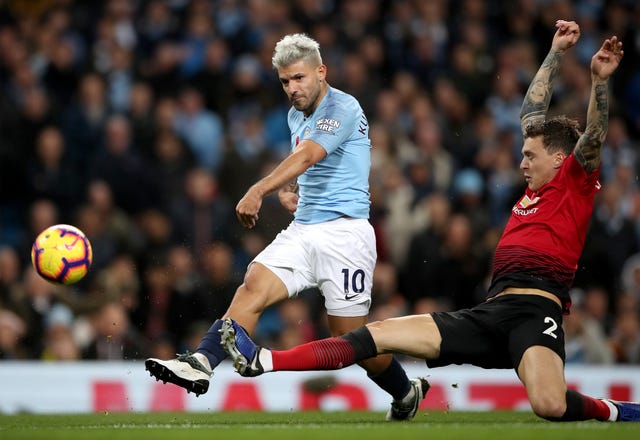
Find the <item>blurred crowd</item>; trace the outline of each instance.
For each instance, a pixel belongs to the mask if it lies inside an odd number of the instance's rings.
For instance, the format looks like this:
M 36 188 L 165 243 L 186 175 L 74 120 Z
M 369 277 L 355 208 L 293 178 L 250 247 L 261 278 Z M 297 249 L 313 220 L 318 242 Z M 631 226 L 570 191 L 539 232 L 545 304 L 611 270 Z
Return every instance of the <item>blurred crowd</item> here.
M 270 63 L 274 45 L 284 34 L 303 31 L 319 41 L 330 84 L 357 97 L 369 118 L 372 144 L 371 221 L 376 230 L 378 253 L 371 319 L 471 306 L 482 300 L 491 272 L 492 253 L 511 208 L 525 187 L 519 168 L 521 143 L 519 113 L 524 93 L 549 48 L 556 18 L 574 19 L 581 25 L 581 41 L 564 59 L 550 111 L 577 118 L 584 125 L 590 89 L 589 61 L 605 37 L 616 35 L 624 42 L 625 58 L 610 84 L 612 94 L 608 137 L 603 149 L 602 184 L 572 294 L 573 308 L 565 323 L 568 362 L 640 364 L 640 191 L 638 187 L 640 115 L 640 4 L 629 0 L 0 0 L 0 359 L 140 359 L 151 355 L 163 358 L 194 348 L 212 321 L 224 313 L 249 261 L 292 219 L 272 196 L 265 200 L 257 228 L 245 231 L 235 219 L 234 206 L 247 188 L 287 155 L 291 146 L 285 118 L 289 105 Z M 29 262 L 31 242 L 42 229 L 57 223 L 70 223 L 85 231 L 93 246 L 93 267 L 87 277 L 74 286 L 57 286 L 40 279 Z M 255 335 L 264 344 L 279 349 L 327 335 L 323 303 L 318 291 L 310 290 L 265 312 Z

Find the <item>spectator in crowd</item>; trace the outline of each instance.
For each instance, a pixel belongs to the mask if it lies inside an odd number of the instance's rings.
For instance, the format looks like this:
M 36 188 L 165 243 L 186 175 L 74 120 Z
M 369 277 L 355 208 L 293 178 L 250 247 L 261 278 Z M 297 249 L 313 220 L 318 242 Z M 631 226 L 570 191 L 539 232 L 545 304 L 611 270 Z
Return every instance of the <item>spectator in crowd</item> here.
M 191 150 L 199 167 L 215 172 L 220 168 L 224 150 L 224 129 L 221 118 L 215 113 L 205 108 L 202 94 L 194 88 L 184 88 L 179 95 L 179 105 L 173 122 L 176 132 Z
M 149 352 L 149 343 L 141 333 L 131 322 L 126 308 L 121 301 L 114 299 L 106 299 L 98 303 L 94 310 L 89 312 L 90 321 L 93 331 L 93 338 L 90 344 L 83 349 L 82 359 L 101 360 L 129 360 L 145 358 Z
M 0 307 L 6 307 L 14 301 L 20 287 L 22 268 L 21 260 L 15 248 L 7 245 L 2 245 L 0 248 Z
M 144 7 L 140 14 L 137 27 L 138 43 L 136 49 L 140 54 L 144 54 L 153 53 L 158 44 L 163 41 L 175 38 L 179 33 L 179 21 L 176 15 L 173 14 L 170 6 L 167 2 L 160 0 L 150 0 Z
M 309 307 L 303 296 L 292 300 L 281 303 L 277 307 L 278 320 L 277 324 L 278 328 L 278 333 L 276 338 L 272 340 L 273 346 L 288 347 L 313 340 L 317 338 L 312 319 L 309 312 Z
M 94 160 L 102 143 L 106 121 L 111 113 L 107 97 L 105 80 L 100 74 L 93 72 L 86 72 L 81 77 L 72 103 L 69 107 L 62 109 L 59 122 L 68 150 L 65 159 L 70 161 L 74 166 L 79 177 L 83 182 L 88 179 L 89 169 L 88 165 Z
M 232 209 L 224 194 L 220 193 L 216 175 L 210 170 L 203 168 L 194 168 L 189 171 L 184 184 L 184 196 L 176 201 L 175 205 L 171 206 L 170 219 L 175 228 L 175 233 L 179 243 L 189 246 L 196 254 L 200 252 L 210 243 L 215 240 L 221 240 L 230 241 L 232 214 Z
M 228 113 L 232 91 L 228 88 L 231 81 L 231 67 L 232 59 L 227 41 L 221 38 L 214 37 L 209 40 L 205 49 L 203 64 L 200 70 L 190 77 L 189 82 L 193 87 L 200 91 L 203 97 L 205 107 L 224 117 Z
M 237 287 L 240 284 L 241 274 L 235 270 L 233 248 L 223 241 L 213 241 L 202 249 L 200 261 L 202 272 L 204 273 L 202 291 L 207 293 L 199 298 L 198 315 L 198 319 L 205 319 L 211 316 L 217 316 L 221 315 L 228 309 Z
M 92 245 L 92 262 L 91 271 L 88 277 L 90 280 L 104 268 L 111 264 L 121 250 L 117 247 L 121 244 L 117 241 L 117 237 L 110 232 L 108 222 L 112 219 L 102 217 L 99 208 L 90 204 L 82 204 L 76 210 L 71 223 L 82 230 Z M 82 284 L 88 280 L 82 280 Z
M 176 237 L 175 225 L 167 213 L 159 209 L 147 209 L 137 215 L 136 220 L 137 229 L 140 235 L 141 245 L 139 250 L 135 255 L 139 263 L 142 268 L 162 262 L 172 246 Z
M 68 38 L 61 33 L 51 35 L 52 40 L 49 46 L 45 48 L 48 62 L 42 74 L 42 82 L 47 88 L 53 92 L 52 96 L 54 107 L 60 109 L 65 108 L 71 103 L 80 78 L 80 72 L 77 53 L 78 49 L 71 38 Z
M 109 117 L 105 122 L 103 147 L 95 156 L 90 168 L 92 179 L 100 179 L 107 183 L 111 189 L 116 204 L 130 214 L 134 214 L 146 208 L 158 206 L 159 200 L 157 181 L 154 168 L 148 167 L 132 142 L 131 123 L 129 119 L 123 115 L 118 114 Z
M 68 217 L 63 217 L 58 206 L 49 199 L 43 198 L 35 200 L 28 205 L 28 211 L 26 214 L 26 226 L 22 231 L 17 248 L 21 261 L 25 263 L 30 262 L 30 253 L 33 241 L 38 235 L 41 232 L 50 226 L 59 223 L 70 221 Z M 27 268 L 26 264 L 22 267 Z M 68 215 L 70 213 L 63 213 Z
M 18 120 L 8 133 L 12 133 L 20 154 L 28 164 L 28 159 L 36 153 L 39 134 L 46 128 L 54 127 L 57 123 L 54 114 L 58 110 L 51 102 L 49 89 L 43 87 L 35 86 L 26 90 L 18 110 Z M 20 165 L 24 166 L 24 164 L 15 164 Z
M 610 336 L 609 341 L 617 363 L 624 364 L 636 364 L 640 363 L 640 319 L 638 316 L 638 300 L 627 295 L 622 295 L 618 300 L 617 306 L 618 310 Z
M 451 219 L 452 209 L 450 200 L 444 193 L 435 192 L 425 199 L 425 206 L 427 221 L 425 227 L 419 230 L 412 236 L 409 246 L 406 264 L 402 272 L 400 285 L 402 290 L 412 304 L 425 297 L 432 298 L 438 298 L 441 302 L 446 304 L 446 309 L 453 309 L 453 304 L 450 298 L 443 297 L 442 293 L 429 289 L 426 293 L 421 286 L 428 286 L 436 275 L 436 266 L 432 263 L 436 261 L 439 250 L 445 239 L 447 229 Z
M 604 335 L 610 335 L 613 326 L 614 312 L 614 295 L 602 287 L 600 286 L 589 286 L 584 291 L 584 296 L 582 302 L 582 308 L 585 314 L 590 318 L 596 321 L 606 334 Z
M 139 231 L 133 220 L 115 201 L 111 187 L 103 180 L 96 179 L 91 181 L 86 188 L 86 202 L 87 208 L 93 210 L 100 219 L 104 227 L 105 234 L 113 241 L 117 252 L 138 252 L 142 245 Z
M 75 338 L 74 333 L 75 317 L 72 311 L 68 308 L 57 305 L 52 311 L 47 318 L 45 328 L 44 345 L 41 358 L 47 361 L 75 361 L 80 359 L 81 355 L 81 350 Z
M 24 331 L 20 335 L 23 339 L 24 347 L 28 356 L 34 358 L 41 358 L 44 348 L 47 324 L 54 314 L 59 312 L 70 313 L 75 300 L 66 287 L 53 285 L 39 276 L 34 268 L 30 268 L 25 273 L 25 277 L 22 286 L 22 290 L 13 300 L 9 306 L 24 322 L 26 326 Z
M 515 161 L 512 153 L 508 147 L 496 146 L 495 150 L 492 155 L 493 161 L 486 179 L 487 183 L 486 187 L 487 203 L 488 207 L 487 212 L 488 217 L 487 219 L 489 228 L 501 228 L 505 223 L 508 217 L 507 213 L 514 202 L 515 196 L 520 186 L 519 177 L 515 169 Z
M 44 128 L 39 132 L 35 141 L 35 158 L 29 162 L 27 169 L 31 200 L 44 199 L 50 200 L 64 212 L 71 212 L 81 199 L 82 183 L 78 177 L 75 169 L 69 162 L 65 161 L 65 141 L 61 132 L 57 126 L 53 125 Z
M 619 288 L 621 271 L 625 261 L 639 250 L 639 243 L 635 225 L 627 216 L 623 207 L 623 189 L 617 181 L 609 181 L 599 195 L 599 203 L 595 206 L 586 244 L 581 260 L 589 267 L 598 267 L 598 271 L 582 272 L 581 276 L 588 279 L 591 283 L 601 285 L 612 292 Z
M 497 129 L 501 131 L 512 133 L 514 141 L 512 147 L 512 154 L 519 159 L 521 144 L 515 140 L 520 139 L 520 122 L 518 118 L 519 111 L 523 98 L 522 90 L 518 81 L 518 77 L 514 69 L 505 70 L 497 72 L 495 76 L 491 95 L 486 99 L 486 106 L 491 114 Z
M 127 101 L 124 112 L 131 121 L 131 137 L 132 143 L 137 149 L 138 154 L 142 155 L 146 161 L 152 160 L 154 156 L 154 141 L 157 135 L 153 112 L 155 103 L 155 97 L 149 84 L 143 81 L 137 81 L 130 85 L 130 91 L 127 96 Z
M 458 170 L 452 183 L 453 211 L 466 215 L 470 220 L 474 237 L 483 237 L 489 226 L 490 222 L 489 217 L 490 215 L 486 207 L 485 198 L 486 185 L 483 176 L 476 170 L 472 168 Z
M 150 165 L 154 167 L 158 176 L 158 183 L 160 195 L 160 205 L 162 209 L 166 211 L 180 202 L 184 195 L 184 190 L 188 173 L 195 165 L 195 160 L 191 152 L 180 139 L 176 133 L 170 130 L 159 131 L 154 137 L 151 151 L 152 162 Z
M 565 337 L 566 363 L 578 364 L 612 364 L 615 360 L 613 350 L 609 343 L 602 323 L 589 314 L 585 307 L 585 292 L 580 289 L 574 289 L 571 291 L 572 303 L 572 309 L 570 314 L 564 317 L 563 322 Z
M 16 314 L 10 310 L 0 307 L 0 360 L 22 360 L 32 358 L 32 354 L 28 353 L 26 347 L 21 343 L 27 331 L 27 324 Z
M 408 314 L 408 302 L 403 294 L 399 291 L 398 284 L 398 273 L 395 265 L 388 262 L 378 262 L 374 270 L 372 293 L 372 302 L 376 304 L 370 317 L 371 321 L 376 321 Z

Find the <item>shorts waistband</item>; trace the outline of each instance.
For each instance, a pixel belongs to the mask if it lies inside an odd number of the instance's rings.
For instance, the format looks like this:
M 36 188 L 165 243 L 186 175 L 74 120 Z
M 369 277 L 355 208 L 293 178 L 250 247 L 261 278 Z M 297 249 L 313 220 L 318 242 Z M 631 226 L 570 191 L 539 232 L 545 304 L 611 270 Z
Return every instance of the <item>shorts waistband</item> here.
M 506 295 L 535 295 L 544 297 L 550 299 L 555 302 L 558 306 L 562 308 L 561 300 L 554 294 L 544 290 L 533 288 L 523 288 L 509 287 L 500 292 L 491 298 L 495 298 Z

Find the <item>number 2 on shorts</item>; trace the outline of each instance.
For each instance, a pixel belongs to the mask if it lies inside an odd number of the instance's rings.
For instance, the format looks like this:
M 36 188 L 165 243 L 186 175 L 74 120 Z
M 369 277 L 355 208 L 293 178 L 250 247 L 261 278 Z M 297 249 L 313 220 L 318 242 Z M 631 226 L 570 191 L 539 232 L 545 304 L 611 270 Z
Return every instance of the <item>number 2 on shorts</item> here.
M 544 319 L 544 323 L 549 324 L 550 324 L 549 328 L 543 331 L 543 333 L 551 336 L 555 339 L 557 339 L 557 335 L 553 332 L 558 328 L 558 325 L 554 319 L 550 317 L 545 317 Z

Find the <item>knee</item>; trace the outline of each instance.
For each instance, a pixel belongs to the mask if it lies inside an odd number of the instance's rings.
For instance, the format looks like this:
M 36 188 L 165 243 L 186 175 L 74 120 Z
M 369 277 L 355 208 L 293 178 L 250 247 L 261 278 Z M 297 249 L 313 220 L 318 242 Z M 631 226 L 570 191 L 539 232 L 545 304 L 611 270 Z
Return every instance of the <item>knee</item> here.
M 529 400 L 533 411 L 539 417 L 549 420 L 558 420 L 565 414 L 567 405 L 564 395 L 560 396 L 555 395 L 555 393 L 541 393 L 543 394 Z
M 244 283 L 237 288 L 232 301 L 232 307 L 237 308 L 241 308 L 242 310 L 257 313 L 263 312 L 266 307 L 267 302 L 267 298 L 263 290 L 257 289 L 251 289 L 250 284 Z

